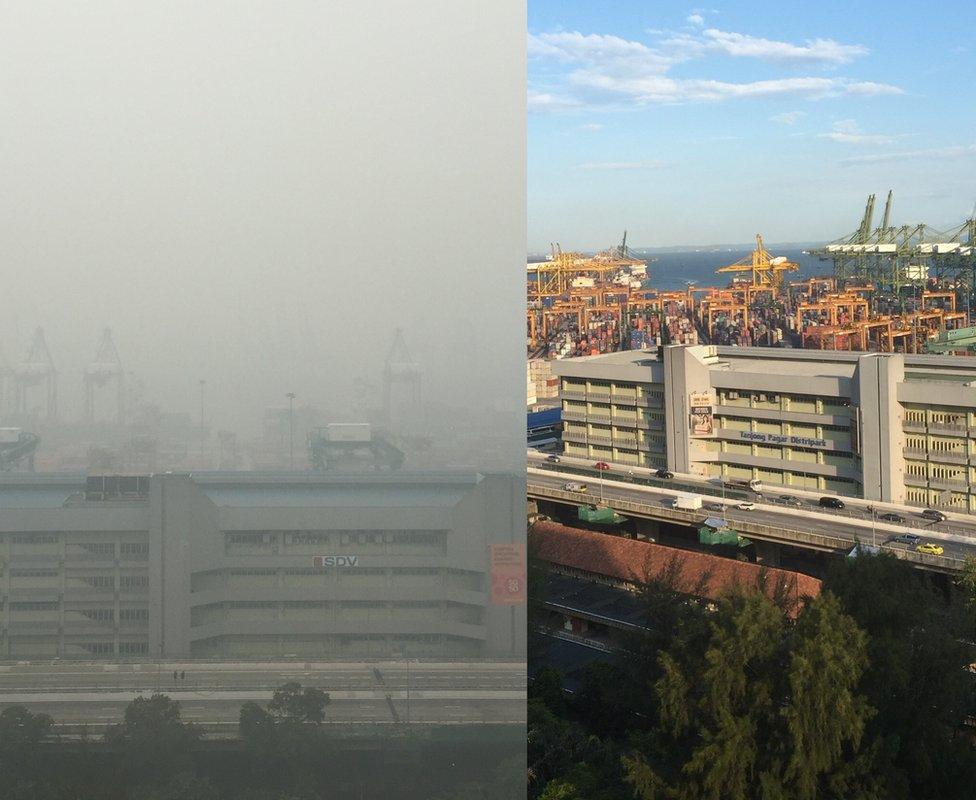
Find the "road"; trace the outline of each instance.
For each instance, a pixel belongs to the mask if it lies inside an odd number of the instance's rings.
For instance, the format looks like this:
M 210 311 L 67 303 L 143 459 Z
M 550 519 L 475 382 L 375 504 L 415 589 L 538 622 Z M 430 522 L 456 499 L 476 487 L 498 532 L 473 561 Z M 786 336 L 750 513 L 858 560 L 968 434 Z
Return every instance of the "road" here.
M 940 524 L 915 519 L 920 524 L 911 526 L 875 521 L 872 526 L 871 514 L 859 509 L 848 508 L 838 511 L 822 508 L 807 497 L 794 494 L 801 506 L 795 507 L 770 503 L 767 495 L 762 502 L 754 498 L 755 508 L 750 511 L 737 510 L 734 505 L 743 502 L 741 498 L 706 497 L 702 512 L 723 518 L 733 523 L 738 520 L 782 528 L 858 539 L 863 543 L 905 549 L 904 545 L 884 544 L 889 538 L 909 531 L 920 536 L 923 542 L 930 541 L 945 547 L 944 557 L 964 559 L 967 555 L 976 555 L 976 521 L 961 524 L 956 519 Z M 605 479 L 603 486 L 603 500 L 612 507 L 614 499 L 646 504 L 652 507 L 670 506 L 670 499 L 678 493 L 688 491 L 688 487 L 664 488 L 665 481 L 657 486 L 635 484 L 619 479 Z M 529 467 L 528 483 L 561 490 L 568 481 L 582 481 L 588 485 L 587 499 L 592 503 L 600 503 L 600 478 L 589 475 L 582 479 L 579 471 L 562 462 L 549 468 Z M 781 493 L 777 490 L 772 493 L 776 498 Z
M 148 696 L 158 689 L 181 703 L 184 719 L 201 724 L 211 732 L 234 734 L 241 705 L 248 700 L 264 703 L 271 698 L 273 689 L 290 680 L 329 691 L 332 701 L 326 712 L 329 723 L 386 724 L 398 721 L 419 724 L 525 723 L 526 673 L 524 662 L 432 663 L 399 661 L 395 662 L 330 663 L 314 662 L 222 663 L 176 662 L 129 664 L 67 663 L 0 664 L 0 707 L 15 704 L 51 715 L 64 732 L 77 732 L 84 725 L 96 731 L 121 719 L 125 706 L 138 696 Z M 173 672 L 185 673 L 185 678 L 173 679 Z

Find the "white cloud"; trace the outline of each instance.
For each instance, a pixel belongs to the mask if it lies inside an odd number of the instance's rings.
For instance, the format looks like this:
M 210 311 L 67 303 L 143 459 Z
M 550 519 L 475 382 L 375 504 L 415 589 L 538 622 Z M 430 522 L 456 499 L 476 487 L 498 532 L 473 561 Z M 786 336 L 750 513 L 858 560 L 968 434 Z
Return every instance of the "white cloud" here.
M 893 85 L 866 81 L 859 81 L 847 83 L 847 94 L 865 96 L 903 94 L 905 92 L 901 88 Z
M 719 101 L 729 99 L 788 95 L 815 98 L 847 94 L 847 83 L 842 79 L 819 77 L 784 78 L 738 83 L 712 80 L 690 79 L 679 80 L 657 75 L 631 76 L 611 75 L 594 70 L 577 70 L 569 76 L 570 83 L 588 90 L 603 92 L 641 104 L 658 103 L 677 103 L 693 101 Z
M 790 111 L 788 112 L 784 112 L 770 117 L 770 121 L 787 125 L 793 125 L 806 115 L 804 111 Z
M 529 106 L 534 111 L 559 111 L 575 106 L 595 108 L 611 106 L 622 102 L 635 104 L 703 102 L 737 98 L 790 95 L 811 98 L 845 95 L 866 96 L 903 93 L 898 86 L 870 81 L 859 81 L 837 76 L 788 76 L 743 82 L 715 80 L 705 78 L 683 79 L 671 77 L 671 69 L 677 64 L 716 53 L 737 57 L 825 66 L 841 65 L 868 51 L 863 46 L 842 44 L 831 39 L 815 39 L 800 45 L 709 29 L 702 32 L 673 34 L 658 37 L 653 46 L 617 36 L 571 32 L 529 34 L 528 47 L 530 57 L 571 67 L 568 74 L 559 75 L 563 95 L 537 91 Z M 703 12 L 695 10 L 692 15 L 702 16 Z
M 878 145 L 889 144 L 894 141 L 894 137 L 886 135 L 864 134 L 855 120 L 846 119 L 834 122 L 832 131 L 818 135 L 822 138 L 827 138 L 839 143 L 860 144 L 873 144 Z
M 590 34 L 586 35 L 576 32 L 560 32 L 556 33 L 529 34 L 528 43 L 528 58 L 549 58 L 565 63 L 603 63 L 619 61 L 626 61 L 646 67 L 665 69 L 671 65 L 670 60 L 652 50 L 642 43 L 611 35 Z
M 580 126 L 581 130 L 589 132 L 596 132 L 602 130 L 605 126 L 601 123 L 588 123 Z
M 544 92 L 540 92 L 529 89 L 527 99 L 527 108 L 529 112 L 537 113 L 540 112 L 550 112 L 569 111 L 580 107 L 580 102 L 574 98 Z
M 663 162 L 655 161 L 650 162 L 588 162 L 576 165 L 576 169 L 589 170 L 629 170 L 650 169 L 659 168 L 664 166 Z
M 743 34 L 712 29 L 708 29 L 703 32 L 706 49 L 716 50 L 733 57 L 746 57 L 767 60 L 827 64 L 847 64 L 857 57 L 868 54 L 868 49 L 860 45 L 844 45 L 832 39 L 822 39 L 808 40 L 805 44 L 801 45 L 755 37 Z
M 892 152 L 855 156 L 842 159 L 839 163 L 847 165 L 879 163 L 896 161 L 915 160 L 946 160 L 976 156 L 976 143 L 968 145 L 958 145 L 939 148 L 916 150 L 912 151 Z
M 703 26 L 705 21 L 702 15 L 698 13 L 693 13 L 686 17 L 686 21 L 691 24 L 697 26 Z

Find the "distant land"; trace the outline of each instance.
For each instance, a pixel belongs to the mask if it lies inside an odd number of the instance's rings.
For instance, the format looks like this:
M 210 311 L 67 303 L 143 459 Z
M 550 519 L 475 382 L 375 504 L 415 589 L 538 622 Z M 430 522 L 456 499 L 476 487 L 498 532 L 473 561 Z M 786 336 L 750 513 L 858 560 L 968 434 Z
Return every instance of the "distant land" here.
M 679 253 L 739 252 L 755 250 L 755 240 L 749 242 L 734 244 L 682 245 L 651 247 L 628 247 L 630 252 L 639 255 L 674 254 Z M 781 250 L 791 251 L 800 250 L 807 250 L 824 246 L 824 241 L 810 242 L 769 242 L 764 240 L 764 244 L 767 249 L 774 252 Z M 544 260 L 549 257 L 549 250 L 528 252 L 528 262 Z M 597 254 L 598 250 L 580 250 L 584 256 L 591 256 Z

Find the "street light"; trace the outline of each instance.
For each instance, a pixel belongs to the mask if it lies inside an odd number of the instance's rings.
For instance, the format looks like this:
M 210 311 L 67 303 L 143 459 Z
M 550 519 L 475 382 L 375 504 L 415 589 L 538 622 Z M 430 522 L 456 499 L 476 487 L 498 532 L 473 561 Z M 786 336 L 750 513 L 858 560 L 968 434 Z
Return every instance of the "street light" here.
M 201 462 L 203 461 L 205 453 L 205 433 L 204 410 L 204 397 L 206 382 L 207 381 L 202 379 L 199 381 L 200 391 L 200 434 L 201 456 Z
M 290 392 L 285 395 L 289 400 L 289 437 L 290 441 L 289 454 L 289 463 L 290 469 L 294 469 L 294 402 L 296 395 L 294 392 Z
M 596 463 L 595 468 L 600 472 L 600 500 L 602 506 L 604 497 L 604 472 L 610 468 L 608 464 L 602 461 Z

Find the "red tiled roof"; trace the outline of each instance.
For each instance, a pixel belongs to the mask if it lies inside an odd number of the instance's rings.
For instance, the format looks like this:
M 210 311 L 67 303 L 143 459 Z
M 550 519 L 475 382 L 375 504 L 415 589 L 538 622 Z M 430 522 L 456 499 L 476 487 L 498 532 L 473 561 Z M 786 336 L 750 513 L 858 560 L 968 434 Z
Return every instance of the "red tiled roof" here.
M 530 527 L 529 542 L 534 556 L 550 563 L 636 584 L 657 576 L 677 557 L 680 568 L 677 580 L 680 590 L 690 594 L 700 594 L 709 599 L 717 599 L 734 587 L 756 587 L 762 567 L 756 564 L 634 540 L 615 535 L 567 527 L 558 523 L 541 521 Z M 818 596 L 821 590 L 821 581 L 811 576 L 776 568 L 766 568 L 766 593 L 772 596 L 776 586 L 786 582 L 794 599 Z M 704 576 L 708 576 L 701 591 L 695 591 Z

